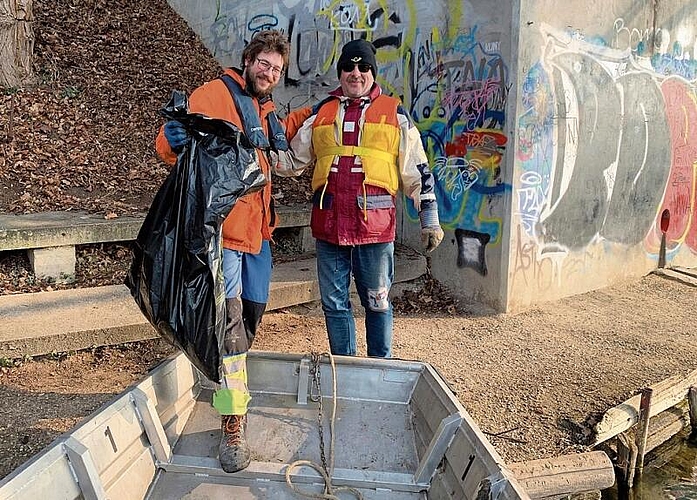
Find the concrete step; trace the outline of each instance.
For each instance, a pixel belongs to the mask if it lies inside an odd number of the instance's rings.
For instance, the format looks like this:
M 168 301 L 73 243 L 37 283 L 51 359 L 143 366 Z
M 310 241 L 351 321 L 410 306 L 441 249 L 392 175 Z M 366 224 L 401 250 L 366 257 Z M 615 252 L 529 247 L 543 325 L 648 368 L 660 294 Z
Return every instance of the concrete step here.
M 0 357 L 14 358 L 62 352 L 142 340 L 157 337 L 157 333 L 143 316 L 124 284 L 100 287 L 0 296 Z M 315 258 L 278 264 L 274 265 L 268 311 L 319 300 Z M 413 281 L 426 273 L 426 258 L 416 252 L 400 247 L 396 252 L 395 283 Z

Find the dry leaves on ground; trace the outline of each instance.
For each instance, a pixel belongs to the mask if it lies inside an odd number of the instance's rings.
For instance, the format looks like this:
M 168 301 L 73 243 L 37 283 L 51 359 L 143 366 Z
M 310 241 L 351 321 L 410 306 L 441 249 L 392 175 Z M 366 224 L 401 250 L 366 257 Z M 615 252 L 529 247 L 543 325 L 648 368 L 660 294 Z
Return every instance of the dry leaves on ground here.
M 37 81 L 34 87 L 0 89 L 0 211 L 17 213 L 79 209 L 103 214 L 108 217 L 146 211 L 168 170 L 154 153 L 154 139 L 163 120 L 158 113 L 175 88 L 188 92 L 222 72 L 220 66 L 182 19 L 162 0 L 144 0 L 140 2 L 95 0 L 55 2 L 38 1 L 34 2 L 35 62 Z M 308 179 L 279 179 L 274 194 L 278 202 L 290 204 L 308 201 Z

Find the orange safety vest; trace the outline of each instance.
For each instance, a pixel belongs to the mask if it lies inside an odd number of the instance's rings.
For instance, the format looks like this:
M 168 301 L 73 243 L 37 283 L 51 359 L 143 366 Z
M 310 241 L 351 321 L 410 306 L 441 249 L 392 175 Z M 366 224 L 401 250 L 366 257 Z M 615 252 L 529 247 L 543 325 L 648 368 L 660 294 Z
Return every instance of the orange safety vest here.
M 346 146 L 338 142 L 336 129 L 341 130 L 341 124 L 337 122 L 339 115 L 340 99 L 331 99 L 320 107 L 313 123 L 312 143 L 316 158 L 312 182 L 312 190 L 325 189 L 332 164 L 336 156 L 360 156 L 365 176 L 364 184 L 380 187 L 395 196 L 399 188 L 399 180 L 398 159 L 401 134 L 397 116 L 398 100 L 392 97 L 381 94 L 369 104 L 365 112 L 363 125 L 358 146 Z
M 272 183 L 268 182 L 262 190 L 249 194 L 238 199 L 222 226 L 223 246 L 226 248 L 256 254 L 261 250 L 262 240 L 269 240 L 276 223 L 272 202 Z M 243 130 L 243 121 L 224 82 L 216 78 L 196 89 L 189 98 L 189 112 L 203 114 L 210 117 L 225 120 Z M 303 108 L 290 114 L 284 123 L 288 137 L 292 137 L 306 118 L 310 115 L 310 108 Z M 177 157 L 167 143 L 162 126 L 156 140 L 156 148 L 160 156 L 167 164 L 174 165 Z M 275 104 L 270 99 L 260 106 L 257 100 L 253 99 L 254 106 L 262 124 L 264 134 L 268 134 L 266 115 L 275 109 Z M 271 176 L 271 168 L 266 155 L 262 150 L 258 150 L 259 161 L 263 172 L 270 182 Z M 224 73 L 233 78 L 243 89 L 246 84 L 244 78 L 232 69 L 226 69 Z

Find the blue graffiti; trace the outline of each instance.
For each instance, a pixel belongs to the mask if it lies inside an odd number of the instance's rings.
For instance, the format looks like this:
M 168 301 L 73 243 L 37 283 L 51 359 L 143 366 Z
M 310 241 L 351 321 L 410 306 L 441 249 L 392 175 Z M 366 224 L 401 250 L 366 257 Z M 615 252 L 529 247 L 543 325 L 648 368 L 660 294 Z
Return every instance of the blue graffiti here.
M 247 27 L 248 31 L 251 31 L 253 37 L 257 32 L 273 29 L 277 27 L 279 23 L 277 17 L 271 14 L 259 14 L 252 17 L 248 22 Z
M 672 55 L 664 54 L 654 54 L 651 59 L 652 66 L 658 74 L 667 76 L 672 75 L 680 76 L 692 82 L 697 76 L 697 61 L 692 59 L 679 59 Z
M 526 233 L 532 236 L 546 199 L 553 168 L 554 146 L 553 142 L 554 132 L 554 102 L 549 75 L 539 63 L 531 67 L 523 83 L 521 99 L 525 112 L 520 115 L 518 122 L 518 158 L 522 167 L 521 184 L 518 194 L 518 203 L 517 210 Z

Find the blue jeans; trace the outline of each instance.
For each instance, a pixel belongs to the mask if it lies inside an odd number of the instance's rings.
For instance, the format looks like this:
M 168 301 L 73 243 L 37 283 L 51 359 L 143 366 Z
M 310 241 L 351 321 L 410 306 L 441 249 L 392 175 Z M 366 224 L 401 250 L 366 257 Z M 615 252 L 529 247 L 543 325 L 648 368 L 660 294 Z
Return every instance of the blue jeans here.
M 382 243 L 351 246 L 339 246 L 316 239 L 317 269 L 321 300 L 332 354 L 343 355 L 356 355 L 355 325 L 349 293 L 350 282 L 353 275 L 360 300 L 365 310 L 365 321 L 367 348 L 367 355 L 373 357 L 391 357 L 393 321 L 392 307 L 388 296 L 394 276 L 394 243 Z
M 223 249 L 223 270 L 226 292 L 226 298 L 233 298 L 238 297 L 260 303 L 268 303 L 269 290 L 272 268 L 272 256 L 269 242 L 264 240 L 259 254 L 254 254 L 233 250 Z

